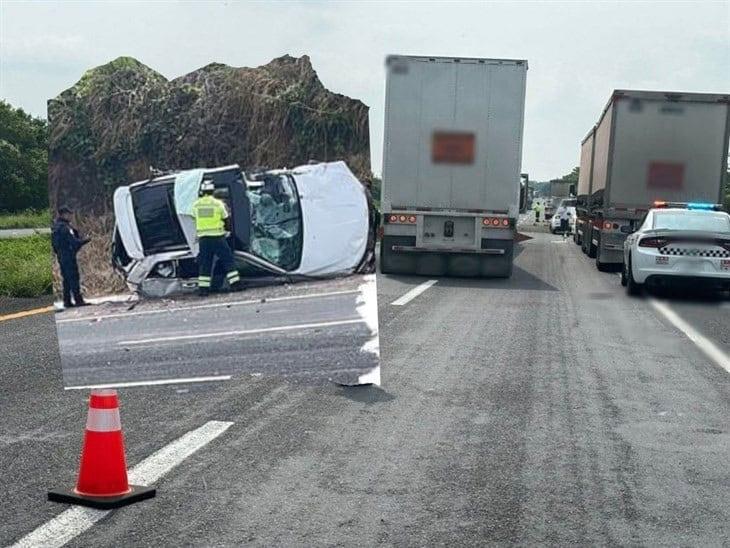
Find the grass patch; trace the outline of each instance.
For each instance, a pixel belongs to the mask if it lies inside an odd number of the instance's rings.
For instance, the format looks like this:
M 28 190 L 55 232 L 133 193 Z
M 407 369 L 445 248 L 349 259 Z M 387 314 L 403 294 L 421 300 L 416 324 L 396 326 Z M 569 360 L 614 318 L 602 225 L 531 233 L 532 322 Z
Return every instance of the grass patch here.
M 51 244 L 50 237 L 45 235 L 37 235 L 28 237 L 13 239 L 0 239 L 0 296 L 15 297 L 35 297 L 51 293 L 53 284 L 51 260 Z
M 0 214 L 0 229 L 42 228 L 49 228 L 51 224 L 51 217 L 49 209 L 41 210 L 30 210 L 14 213 L 4 213 Z

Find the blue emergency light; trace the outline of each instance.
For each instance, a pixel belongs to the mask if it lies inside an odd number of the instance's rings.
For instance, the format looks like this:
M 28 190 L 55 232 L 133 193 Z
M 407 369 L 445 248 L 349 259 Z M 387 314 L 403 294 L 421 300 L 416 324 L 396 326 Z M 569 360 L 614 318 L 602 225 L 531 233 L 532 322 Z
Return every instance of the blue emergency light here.
M 688 203 L 687 206 L 688 209 L 697 210 L 713 210 L 717 207 L 716 206 L 715 204 L 707 203 Z
M 688 203 L 680 202 L 654 201 L 654 208 L 685 208 L 689 210 L 718 211 L 722 211 L 722 205 L 720 204 L 693 202 Z

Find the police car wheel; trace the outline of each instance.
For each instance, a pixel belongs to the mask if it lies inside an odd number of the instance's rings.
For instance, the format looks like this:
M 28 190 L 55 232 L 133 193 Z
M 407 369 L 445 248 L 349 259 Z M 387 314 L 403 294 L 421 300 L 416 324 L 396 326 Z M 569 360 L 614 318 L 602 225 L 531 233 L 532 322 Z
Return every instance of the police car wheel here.
M 633 276 L 631 261 L 629 259 L 627 278 L 627 291 L 629 295 L 634 296 L 638 296 L 642 294 L 643 285 L 636 282 Z

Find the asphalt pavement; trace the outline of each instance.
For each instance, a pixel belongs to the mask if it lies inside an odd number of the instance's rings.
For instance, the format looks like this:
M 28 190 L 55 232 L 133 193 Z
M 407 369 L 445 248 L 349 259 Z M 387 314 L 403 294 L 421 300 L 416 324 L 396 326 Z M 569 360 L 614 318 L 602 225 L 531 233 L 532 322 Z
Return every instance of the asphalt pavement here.
M 728 526 L 730 375 L 692 340 L 653 305 L 654 297 L 628 299 L 615 273 L 600 273 L 575 245 L 548 234 L 532 234 L 517 257 L 514 276 L 508 280 L 471 280 L 378 276 L 383 386 L 344 389 L 333 385 L 305 386 L 273 377 L 244 377 L 225 383 L 154 386 L 120 390 L 129 464 L 134 470 L 142 460 L 212 420 L 232 425 L 156 481 L 157 498 L 89 520 L 65 520 L 62 527 L 70 546 L 108 545 L 401 546 L 513 544 L 530 545 L 671 545 L 722 546 L 730 536 Z M 9 544 L 43 526 L 68 507 L 44 501 L 46 488 L 73 485 L 85 413 L 86 392 L 63 389 L 51 315 L 0 322 L 3 351 L 0 392 L 0 468 L 10 471 L 2 500 L 0 544 Z M 658 300 L 728 355 L 727 302 L 664 299 Z
M 203 299 L 193 296 L 175 299 L 150 299 L 134 303 L 114 302 L 57 312 L 56 317 L 64 382 L 68 387 L 137 382 L 171 382 L 181 379 L 204 379 L 266 374 L 286 376 L 303 383 L 326 383 L 332 381 L 356 382 L 359 376 L 379 366 L 377 354 L 362 350 L 373 335 L 359 310 L 367 280 L 373 277 L 352 276 L 345 278 L 255 288 Z

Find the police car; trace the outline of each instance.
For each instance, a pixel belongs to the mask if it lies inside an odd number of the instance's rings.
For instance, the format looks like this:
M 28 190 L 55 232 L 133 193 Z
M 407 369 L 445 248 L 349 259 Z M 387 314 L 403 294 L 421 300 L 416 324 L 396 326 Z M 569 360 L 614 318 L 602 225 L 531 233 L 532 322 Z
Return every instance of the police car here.
M 628 236 L 624 244 L 624 264 L 622 274 L 622 285 L 626 286 L 629 294 L 636 295 L 640 293 L 645 284 L 667 284 L 673 281 L 728 290 L 730 286 L 730 217 L 718 204 L 655 202 L 654 208 L 649 211 L 638 229 Z

